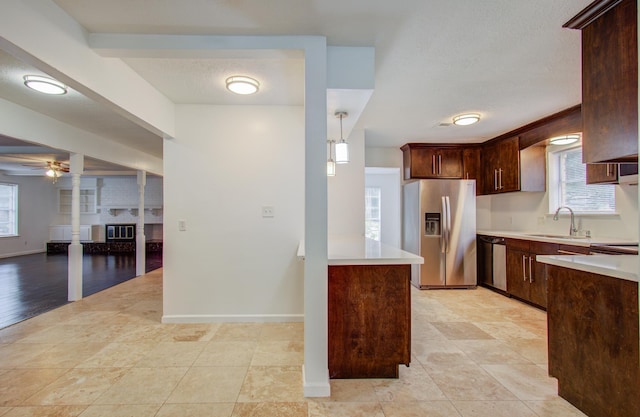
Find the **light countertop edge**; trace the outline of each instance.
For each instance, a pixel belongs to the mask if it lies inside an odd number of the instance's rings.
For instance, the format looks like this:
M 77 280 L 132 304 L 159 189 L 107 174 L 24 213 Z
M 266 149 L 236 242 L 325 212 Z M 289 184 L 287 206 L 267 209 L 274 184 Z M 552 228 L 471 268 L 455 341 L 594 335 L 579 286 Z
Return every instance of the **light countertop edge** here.
M 640 259 L 638 255 L 536 255 L 536 261 L 551 265 L 617 278 L 635 282 L 639 282 Z
M 560 238 L 540 236 L 533 236 L 537 234 L 544 234 L 544 232 L 513 231 L 491 230 L 478 230 L 475 232 L 479 235 L 493 236 L 507 238 L 526 240 L 542 242 L 564 244 L 578 246 L 589 247 L 593 244 L 608 244 L 612 245 L 619 244 L 623 245 L 638 244 L 637 240 L 625 238 L 602 237 L 580 238 Z
M 423 264 L 425 259 L 414 254 L 392 246 L 384 244 L 374 240 L 363 237 L 345 236 L 330 237 L 328 241 L 328 265 L 332 266 L 341 265 L 390 265 Z M 297 256 L 300 260 L 304 260 L 305 255 L 304 240 L 301 240 L 298 247 Z

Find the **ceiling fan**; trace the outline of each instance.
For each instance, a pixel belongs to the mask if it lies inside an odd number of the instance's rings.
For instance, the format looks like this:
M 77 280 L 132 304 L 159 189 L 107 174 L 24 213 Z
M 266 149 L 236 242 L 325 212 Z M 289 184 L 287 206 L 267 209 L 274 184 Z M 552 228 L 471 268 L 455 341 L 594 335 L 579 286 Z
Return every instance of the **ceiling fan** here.
M 69 168 L 67 164 L 59 161 L 47 161 L 47 165 L 45 175 L 52 178 L 54 183 L 57 181 L 57 178 L 61 177 L 63 173 L 69 173 Z

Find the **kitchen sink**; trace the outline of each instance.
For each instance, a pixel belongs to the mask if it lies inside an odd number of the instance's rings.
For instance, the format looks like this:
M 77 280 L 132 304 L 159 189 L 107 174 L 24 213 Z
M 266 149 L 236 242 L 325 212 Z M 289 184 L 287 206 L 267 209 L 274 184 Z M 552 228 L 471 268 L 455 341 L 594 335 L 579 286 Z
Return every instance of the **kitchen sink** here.
M 572 236 L 568 235 L 552 234 L 546 234 L 542 233 L 540 234 L 530 233 L 525 235 L 528 235 L 526 236 L 539 237 L 551 238 L 562 239 L 586 239 L 586 236 Z

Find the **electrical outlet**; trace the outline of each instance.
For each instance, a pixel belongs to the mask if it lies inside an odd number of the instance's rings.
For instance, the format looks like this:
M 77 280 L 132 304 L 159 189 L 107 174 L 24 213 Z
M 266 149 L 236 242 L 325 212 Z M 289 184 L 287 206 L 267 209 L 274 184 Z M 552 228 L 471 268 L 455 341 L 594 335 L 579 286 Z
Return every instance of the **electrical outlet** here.
M 274 217 L 274 207 L 272 206 L 263 206 L 262 209 L 262 217 L 265 218 L 270 218 Z

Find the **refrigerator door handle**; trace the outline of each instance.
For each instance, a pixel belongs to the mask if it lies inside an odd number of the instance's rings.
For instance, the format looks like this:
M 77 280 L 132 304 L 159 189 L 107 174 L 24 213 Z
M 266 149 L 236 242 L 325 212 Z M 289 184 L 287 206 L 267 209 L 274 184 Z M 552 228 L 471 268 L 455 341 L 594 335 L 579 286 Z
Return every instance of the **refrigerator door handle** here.
M 446 241 L 446 252 L 449 253 L 450 251 L 451 226 L 451 215 L 450 200 L 449 196 L 446 196 L 445 198 L 447 214 L 446 219 L 446 232 L 447 236 Z
M 441 236 L 440 241 L 441 253 L 446 253 L 448 244 L 447 239 L 447 220 L 446 201 L 444 195 L 441 198 L 441 207 L 442 205 L 441 212 L 442 212 L 441 217 L 441 232 L 440 230 Z

